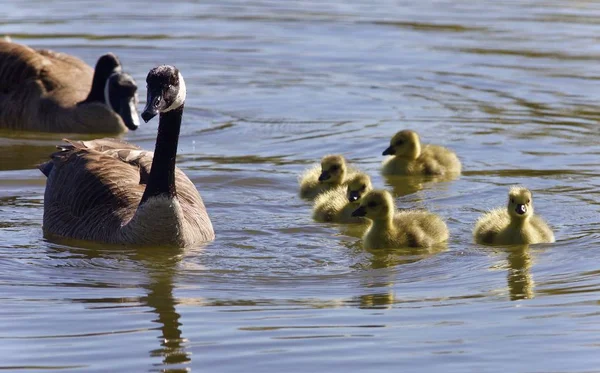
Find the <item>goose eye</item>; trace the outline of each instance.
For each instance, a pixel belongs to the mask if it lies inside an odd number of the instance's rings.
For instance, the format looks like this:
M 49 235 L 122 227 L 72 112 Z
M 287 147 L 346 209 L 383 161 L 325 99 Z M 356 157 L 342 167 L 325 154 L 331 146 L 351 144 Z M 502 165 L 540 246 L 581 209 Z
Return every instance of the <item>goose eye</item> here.
M 339 166 L 337 165 L 335 165 L 330 168 L 331 171 L 335 171 L 339 169 Z
M 366 185 L 364 185 L 359 189 L 362 191 L 364 191 L 366 189 Z
M 529 198 L 526 203 L 529 204 L 530 202 Z
M 515 203 L 513 198 L 512 200 L 511 198 L 511 203 L 515 204 L 513 203 Z
M 403 140 L 399 140 L 395 142 L 395 146 L 401 146 L 403 144 Z
M 368 207 L 371 208 L 377 207 L 375 206 L 378 204 L 375 204 L 377 203 L 372 201 L 368 203 Z

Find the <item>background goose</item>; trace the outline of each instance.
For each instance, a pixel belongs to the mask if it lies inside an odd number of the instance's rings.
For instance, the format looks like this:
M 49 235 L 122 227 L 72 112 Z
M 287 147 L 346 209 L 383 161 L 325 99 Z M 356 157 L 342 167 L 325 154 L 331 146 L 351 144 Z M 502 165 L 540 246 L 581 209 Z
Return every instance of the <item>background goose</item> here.
M 147 104 L 142 116 L 146 122 L 160 112 L 158 134 L 154 154 L 122 141 L 113 139 L 73 142 L 59 147 L 59 151 L 53 154 L 50 161 L 39 167 L 48 178 L 44 201 L 44 234 L 49 237 L 63 237 L 97 241 L 109 243 L 153 246 L 160 245 L 184 247 L 215 238 L 213 228 L 197 189 L 185 174 L 174 166 L 186 93 L 185 82 L 175 67 L 163 65 L 152 69 L 147 76 L 148 91 Z
M 132 77 L 123 73 L 121 65 L 117 57 L 111 53 L 101 56 L 97 62 L 95 70 L 76 57 L 47 50 L 38 50 L 22 45 L 0 39 L 0 128 L 16 130 L 25 130 L 47 132 L 104 133 L 120 133 L 129 129 L 134 130 L 140 125 L 137 109 L 137 87 Z

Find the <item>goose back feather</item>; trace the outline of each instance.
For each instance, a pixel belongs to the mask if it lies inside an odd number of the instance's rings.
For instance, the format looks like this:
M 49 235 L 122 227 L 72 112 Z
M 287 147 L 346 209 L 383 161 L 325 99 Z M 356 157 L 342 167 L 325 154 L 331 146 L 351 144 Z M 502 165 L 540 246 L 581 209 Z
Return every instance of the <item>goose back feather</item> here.
M 125 132 L 127 128 L 121 116 L 103 102 L 95 101 L 85 102 L 92 88 L 94 70 L 83 61 L 73 56 L 48 50 L 40 50 L 16 43 L 0 40 L 0 128 L 12 130 L 23 130 L 47 132 L 108 133 Z M 120 66 L 115 71 L 120 73 Z M 137 121 L 137 112 L 134 112 L 135 117 Z
M 153 153 L 118 139 L 105 138 L 91 141 L 65 141 L 69 144 L 58 147 L 59 151 L 53 154 L 50 161 L 40 166 L 41 171 L 50 169 L 45 193 L 44 234 L 51 237 L 63 237 L 119 244 L 168 245 L 183 247 L 199 241 L 206 241 L 214 238 L 212 225 L 196 187 L 180 169 L 175 169 L 176 198 L 155 201 L 143 207 L 147 213 L 137 212 L 151 169 Z

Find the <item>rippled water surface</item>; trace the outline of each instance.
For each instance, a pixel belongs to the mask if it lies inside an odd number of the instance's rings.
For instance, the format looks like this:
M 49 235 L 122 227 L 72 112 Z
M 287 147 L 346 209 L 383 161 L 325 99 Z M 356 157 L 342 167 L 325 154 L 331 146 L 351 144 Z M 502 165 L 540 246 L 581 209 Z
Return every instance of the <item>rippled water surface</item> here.
M 600 165 L 598 161 L 600 81 L 600 3 L 580 0 L 502 1 L 232 1 L 21 1 L 2 2 L 0 33 L 12 35 L 14 41 L 75 54 L 91 64 L 104 52 L 113 50 L 140 84 L 143 101 L 146 71 L 161 62 L 179 66 L 189 87 L 177 162 L 200 190 L 212 217 L 218 238 L 207 246 L 178 251 L 79 247 L 45 241 L 41 231 L 45 179 L 34 165 L 44 160 L 62 136 L 1 134 L 0 143 L 0 370 L 110 372 L 205 371 L 307 372 L 390 371 L 429 372 L 591 372 L 600 370 Z M 454 148 L 462 160 L 465 174 L 451 182 L 414 182 L 394 186 L 400 207 L 426 207 L 446 218 L 452 235 L 448 245 L 435 251 L 363 251 L 355 232 L 341 226 L 313 223 L 309 204 L 297 197 L 297 174 L 326 153 L 342 153 L 373 177 L 375 186 L 392 188 L 379 174 L 381 155 L 393 133 L 408 127 L 420 132 L 423 140 Z M 558 243 L 524 248 L 486 248 L 471 243 L 473 221 L 486 209 L 504 204 L 508 186 L 519 182 L 533 189 L 537 210 L 554 227 Z M 157 120 L 124 137 L 146 148 L 153 149 Z

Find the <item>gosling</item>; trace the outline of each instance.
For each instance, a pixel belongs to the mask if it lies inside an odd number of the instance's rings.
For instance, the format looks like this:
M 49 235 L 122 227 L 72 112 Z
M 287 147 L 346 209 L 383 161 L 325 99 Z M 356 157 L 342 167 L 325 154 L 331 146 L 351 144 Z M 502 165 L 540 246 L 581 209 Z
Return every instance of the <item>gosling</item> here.
M 362 198 L 359 208 L 351 214 L 356 217 L 365 217 L 373 222 L 363 237 L 363 245 L 365 249 L 377 249 L 407 247 L 429 247 L 447 240 L 449 235 L 445 222 L 438 216 L 432 213 L 425 211 L 409 210 L 397 212 L 391 194 L 383 190 L 374 190 Z
M 382 155 L 392 155 L 383 162 L 382 174 L 387 175 L 442 175 L 453 174 L 458 175 L 461 171 L 461 163 L 455 153 L 448 149 L 440 146 L 432 145 L 422 145 L 419 137 L 416 132 L 409 130 L 404 130 L 395 134 L 390 142 L 390 146 L 383 151 Z
M 359 173 L 348 181 L 347 187 L 341 186 L 323 193 L 316 198 L 313 209 L 313 217 L 316 221 L 325 222 L 348 223 L 361 223 L 366 222 L 365 218 L 352 216 L 352 214 L 359 205 L 361 198 L 372 190 L 372 184 L 369 176 L 363 173 Z
M 349 178 L 356 174 L 356 170 L 348 168 L 344 157 L 340 155 L 327 155 L 322 158 L 320 166 L 316 165 L 303 173 L 300 178 L 300 197 L 312 200 L 322 193 L 340 186 L 345 186 Z
M 479 218 L 475 225 L 473 235 L 476 242 L 481 244 L 496 245 L 518 245 L 542 243 L 551 243 L 555 241 L 553 232 L 542 218 L 534 215 L 532 194 L 527 188 L 515 186 L 510 189 L 507 208 L 497 208 L 490 211 Z

